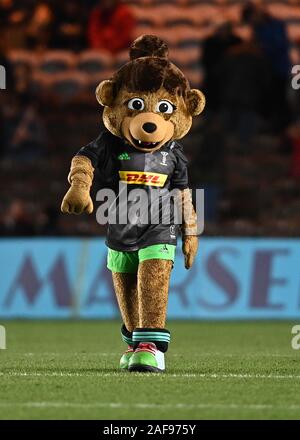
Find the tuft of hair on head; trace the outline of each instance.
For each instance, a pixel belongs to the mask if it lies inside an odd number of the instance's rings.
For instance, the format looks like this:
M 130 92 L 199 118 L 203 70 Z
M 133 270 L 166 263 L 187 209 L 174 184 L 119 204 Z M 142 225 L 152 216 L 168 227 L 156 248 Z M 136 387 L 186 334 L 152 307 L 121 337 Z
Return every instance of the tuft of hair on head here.
M 168 58 L 168 47 L 166 43 L 160 38 L 156 36 L 152 35 L 142 35 L 133 41 L 129 51 L 130 59 L 134 60 L 141 57 L 153 57 Z

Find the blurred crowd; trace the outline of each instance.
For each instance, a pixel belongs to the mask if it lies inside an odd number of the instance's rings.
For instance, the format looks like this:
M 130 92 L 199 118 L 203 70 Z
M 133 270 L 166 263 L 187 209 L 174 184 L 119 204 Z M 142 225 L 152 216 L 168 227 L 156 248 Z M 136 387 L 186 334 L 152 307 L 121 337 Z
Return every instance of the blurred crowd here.
M 0 0 L 0 16 L 1 32 L 4 32 L 9 47 L 24 47 L 32 50 L 59 49 L 78 51 L 85 49 L 86 47 L 109 50 L 113 53 L 125 48 L 131 43 L 135 19 L 130 7 L 116 0 L 66 0 L 62 1 L 54 0 L 37 1 L 33 0 Z
M 178 0 L 137 0 L 133 1 L 103 0 L 66 0 L 62 1 L 0 0 L 0 64 L 6 67 L 6 90 L 0 90 L 0 127 L 1 133 L 0 154 L 0 235 L 5 236 L 68 235 L 99 235 L 105 230 L 97 224 L 94 217 L 81 216 L 74 219 L 59 213 L 60 202 L 68 185 L 66 179 L 71 157 L 80 147 L 96 137 L 102 125 L 100 109 L 95 100 L 93 92 L 97 83 L 106 78 L 127 59 L 129 42 L 142 33 L 158 34 L 167 41 L 170 48 L 170 57 L 184 71 L 193 86 L 202 88 L 207 98 L 207 107 L 203 116 L 197 119 L 190 134 L 182 141 L 190 163 L 190 178 L 192 188 L 205 188 L 205 233 L 213 235 L 299 235 L 300 207 L 300 92 L 291 87 L 292 64 L 300 64 L 300 2 L 296 0 L 267 2 Z

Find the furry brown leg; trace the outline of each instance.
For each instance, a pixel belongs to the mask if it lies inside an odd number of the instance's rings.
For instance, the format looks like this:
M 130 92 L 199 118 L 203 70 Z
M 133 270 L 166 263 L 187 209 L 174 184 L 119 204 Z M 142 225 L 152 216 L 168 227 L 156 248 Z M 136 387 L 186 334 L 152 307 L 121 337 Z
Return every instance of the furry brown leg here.
M 113 272 L 112 275 L 113 282 L 116 295 L 123 321 L 128 331 L 131 332 L 138 326 L 138 306 L 137 283 L 137 275 L 128 273 L 117 273 Z
M 138 275 L 138 290 L 139 312 L 139 323 L 138 327 L 143 328 L 164 328 L 166 319 L 167 306 L 170 275 L 173 263 L 169 260 L 153 259 L 144 261 L 139 264 Z

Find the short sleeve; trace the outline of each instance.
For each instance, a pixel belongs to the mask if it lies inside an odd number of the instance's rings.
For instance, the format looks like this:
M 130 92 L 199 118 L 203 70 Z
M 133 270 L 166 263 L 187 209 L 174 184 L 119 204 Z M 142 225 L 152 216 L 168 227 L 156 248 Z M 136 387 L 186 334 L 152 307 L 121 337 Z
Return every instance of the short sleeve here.
M 88 157 L 91 161 L 92 164 L 94 168 L 98 168 L 101 163 L 102 166 L 106 161 L 107 151 L 107 145 L 108 143 L 106 137 L 107 137 L 105 132 L 102 132 L 98 137 L 98 138 L 87 145 L 83 147 L 78 151 L 77 155 L 82 155 Z
M 176 158 L 176 162 L 175 169 L 171 178 L 171 188 L 185 189 L 188 188 L 188 174 L 187 167 L 188 161 L 185 155 L 184 154 L 181 146 L 178 146 L 174 152 Z

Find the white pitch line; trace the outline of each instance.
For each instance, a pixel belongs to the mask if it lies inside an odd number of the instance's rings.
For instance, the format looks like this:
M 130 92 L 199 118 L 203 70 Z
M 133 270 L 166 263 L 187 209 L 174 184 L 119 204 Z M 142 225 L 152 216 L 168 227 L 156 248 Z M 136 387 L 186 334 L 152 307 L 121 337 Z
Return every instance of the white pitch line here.
M 23 352 L 25 353 L 19 352 L 15 352 L 12 354 L 16 355 L 15 354 L 19 356 L 29 356 L 27 357 L 36 356 L 40 357 L 45 356 L 80 356 L 78 355 L 85 356 L 100 356 L 98 357 L 105 356 L 121 356 L 121 351 L 120 353 L 108 352 L 69 352 L 64 353 L 60 352 L 36 352 L 38 353 L 30 352 Z
M 201 373 L 197 374 L 191 373 L 178 373 L 164 374 L 154 373 L 148 374 L 140 373 L 141 376 L 147 378 L 155 376 L 163 379 L 184 377 L 188 378 L 213 379 L 273 379 L 277 380 L 294 379 L 300 379 L 300 375 L 289 374 L 285 375 L 275 374 L 261 374 L 249 373 L 245 374 L 233 373 Z M 0 372 L 0 376 L 3 377 L 125 377 L 127 373 L 122 371 L 120 372 L 103 373 L 99 372 L 74 372 L 56 371 L 50 372 L 12 371 Z M 129 378 L 132 375 L 128 375 Z
M 105 403 L 97 402 L 92 403 L 60 402 L 43 401 L 41 402 L 6 402 L 0 401 L 0 408 L 11 407 L 36 408 L 44 409 L 42 408 L 78 408 L 82 409 L 101 408 L 119 408 L 152 409 L 214 409 L 233 410 L 237 409 L 258 410 L 270 410 L 274 409 L 295 410 L 300 410 L 300 404 L 283 405 L 263 404 L 244 404 L 230 403 L 226 404 L 212 403 L 186 404 L 187 403 L 167 404 L 135 403 L 129 403 L 109 402 Z
M 28 352 L 16 351 L 12 353 L 21 356 L 74 356 L 113 356 L 121 356 L 122 352 L 114 352 L 92 351 L 94 352 L 86 351 L 72 351 L 68 352 L 50 351 Z M 300 357 L 300 350 L 299 352 L 287 353 L 286 354 L 280 353 L 247 353 L 243 354 L 239 353 L 233 353 L 211 352 L 203 352 L 195 353 L 196 358 L 197 357 L 207 356 L 211 357 L 215 356 L 228 357 L 234 357 L 238 356 L 243 358 L 254 357 L 289 357 L 294 358 L 298 356 Z M 168 357 L 184 357 L 184 355 L 179 353 L 168 353 Z
M 196 353 L 194 357 L 199 358 L 207 357 L 211 358 L 215 356 L 225 358 L 229 358 L 242 357 L 243 359 L 254 358 L 290 358 L 295 359 L 300 358 L 300 352 L 294 353 L 284 354 L 268 353 L 246 354 L 242 355 L 237 353 L 233 354 L 234 353 L 208 352 L 204 352 L 200 353 Z M 73 356 L 85 356 L 89 357 L 93 356 L 98 357 L 117 357 L 121 356 L 121 351 L 119 352 L 64 352 L 66 353 L 58 352 L 13 352 L 13 355 L 28 357 L 34 357 L 53 356 L 57 357 L 64 356 L 72 357 Z M 176 353 L 169 353 L 167 358 L 184 358 L 184 355 Z

